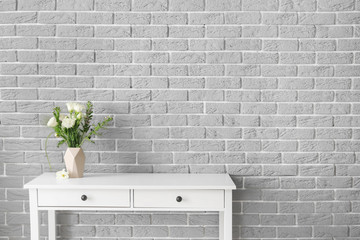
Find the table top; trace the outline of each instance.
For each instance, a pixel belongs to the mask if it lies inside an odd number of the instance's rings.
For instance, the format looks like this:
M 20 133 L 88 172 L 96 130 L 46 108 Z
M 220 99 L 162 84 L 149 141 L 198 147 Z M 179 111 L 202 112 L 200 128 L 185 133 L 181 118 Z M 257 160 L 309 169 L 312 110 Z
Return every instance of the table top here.
M 53 189 L 236 189 L 235 185 L 228 174 L 179 174 L 145 173 L 121 173 L 117 174 L 95 173 L 84 174 L 84 178 L 56 179 L 56 173 L 53 172 L 49 173 L 45 173 L 41 175 L 24 185 L 24 188 Z

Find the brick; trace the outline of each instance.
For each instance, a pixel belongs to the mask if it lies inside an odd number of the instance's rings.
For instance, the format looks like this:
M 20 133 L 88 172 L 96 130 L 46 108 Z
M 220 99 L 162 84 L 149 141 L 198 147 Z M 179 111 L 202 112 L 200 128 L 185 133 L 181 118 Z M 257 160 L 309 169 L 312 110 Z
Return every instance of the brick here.
M 132 40 L 126 39 L 116 39 L 114 45 L 115 43 L 115 50 L 123 50 L 127 51 L 138 50 L 150 50 L 150 46 L 151 46 L 150 40 L 146 39 L 130 39 Z
M 171 56 L 171 62 L 174 63 L 204 63 L 205 61 L 205 54 L 203 53 L 197 53 L 193 52 L 189 53 L 178 52 L 176 53 L 172 53 Z
M 279 205 L 279 212 L 282 213 L 295 213 L 299 212 L 306 213 L 312 213 L 314 212 L 315 204 L 311 202 L 286 202 L 282 203 L 282 201 Z
M 276 228 L 272 227 L 245 227 L 245 226 L 240 228 L 240 233 L 243 239 L 244 238 L 263 238 L 261 237 L 268 238 L 275 237 L 276 235 Z
M 16 1 L 14 0 L 5 0 L 1 2 L 0 5 L 0 11 L 12 11 L 16 10 Z
M 349 26 L 316 26 L 316 36 L 320 38 L 348 38 L 353 36 L 353 27 Z
M 132 37 L 138 38 L 142 38 L 157 37 L 157 38 L 162 37 L 167 37 L 168 35 L 168 27 L 166 26 L 132 26 L 131 31 L 132 29 Z M 169 33 L 171 36 L 171 29 L 170 27 L 170 33 Z
M 280 3 L 280 11 L 299 12 L 313 12 L 316 10 L 317 6 L 316 1 L 314 0 L 281 0 Z
M 349 233 L 347 232 L 349 231 L 347 226 L 317 226 L 315 227 L 314 228 L 314 236 L 319 237 L 347 237 Z
M 137 13 L 133 12 L 129 13 L 123 12 L 125 13 L 114 13 L 114 23 L 117 24 L 150 24 L 151 18 L 151 14 L 149 13 Z
M 201 38 L 205 36 L 205 27 L 199 26 L 170 26 L 169 29 L 169 37 L 174 38 Z
M 94 34 L 94 28 L 91 26 L 75 26 L 77 25 L 71 26 L 64 25 L 62 26 L 58 26 L 57 29 L 57 35 L 63 37 L 92 37 Z
M 257 164 L 277 164 L 281 162 L 281 155 L 277 153 L 248 153 L 247 156 L 247 161 L 248 163 Z
M 156 12 L 151 14 L 152 16 L 151 20 L 153 24 L 165 24 L 170 25 L 187 24 L 188 20 L 188 17 L 186 13 L 156 13 Z
M 243 137 L 247 139 L 274 139 L 278 138 L 278 132 L 276 129 L 266 128 L 245 128 L 243 132 Z
M 260 50 L 261 48 L 262 40 L 258 39 L 227 39 L 225 42 L 225 49 L 230 50 Z
M 261 71 L 262 75 L 267 77 L 282 76 L 296 76 L 297 72 L 296 68 L 295 66 L 281 65 L 273 66 L 275 65 L 262 65 L 261 67 Z
M 314 38 L 316 29 L 315 26 L 280 26 L 280 29 L 279 36 L 283 38 Z
M 316 24 L 319 25 L 326 25 L 335 24 L 335 14 L 329 13 L 300 13 L 299 18 L 299 24 L 308 25 Z
M 278 113 L 281 114 L 291 114 L 289 115 L 295 114 L 299 114 L 297 115 L 304 114 L 311 114 L 314 112 L 313 109 L 313 105 L 309 103 L 310 104 L 300 103 L 280 103 L 278 106 Z
M 148 53 L 138 52 L 140 53 L 134 53 L 134 62 L 137 63 L 165 63 L 169 62 L 169 54 L 167 53 L 162 52 Z
M 157 76 L 166 76 L 170 75 L 177 76 L 187 76 L 188 74 L 188 66 L 184 65 L 177 65 L 173 64 L 175 65 L 152 65 L 152 75 Z
M 153 123 L 151 123 L 155 126 L 182 126 L 186 125 L 186 116 L 184 115 L 153 115 Z M 150 126 L 150 123 L 149 124 Z
M 244 202 L 243 205 L 243 212 L 246 213 L 275 213 L 277 210 L 277 205 L 274 203 L 264 202 Z
M 251 64 L 274 64 L 278 63 L 279 59 L 279 57 L 277 53 L 262 53 L 254 52 L 256 53 L 249 52 L 245 52 L 244 55 L 244 63 Z
M 316 104 L 315 107 L 315 113 L 320 114 L 334 114 L 332 115 L 341 114 L 349 114 L 350 112 L 350 107 L 352 107 L 348 104 Z
M 262 116 L 261 119 L 261 126 L 268 127 L 293 127 L 296 125 L 296 121 L 295 117 L 291 116 Z
M 93 10 L 93 1 L 91 0 L 87 0 L 79 2 L 75 0 L 57 0 L 57 10 L 61 10 L 78 11 L 89 11 Z
M 166 105 L 165 103 L 153 102 L 134 102 L 136 103 L 131 103 L 130 110 L 131 113 L 144 114 L 148 113 L 157 114 L 165 113 L 166 111 Z
M 37 99 L 37 90 L 35 89 L 2 89 L 0 92 L 3 100 L 33 100 Z
M 278 33 L 278 28 L 275 26 L 244 26 L 242 30 L 242 36 L 248 38 L 256 38 L 260 37 L 269 38 L 277 37 Z
M 187 99 L 187 91 L 183 90 L 154 90 L 151 92 L 151 96 L 152 100 L 159 101 L 186 101 Z
M 82 38 L 77 40 L 77 48 L 80 50 L 113 50 L 114 48 L 114 44 L 113 40 L 109 39 L 92 39 Z
M 241 62 L 241 54 L 236 52 L 225 53 L 219 52 L 211 52 L 207 54 L 207 62 L 216 64 L 219 63 L 237 63 Z
M 38 22 L 44 24 L 75 24 L 76 20 L 75 19 L 76 14 L 71 12 L 39 12 L 38 15 Z
M 337 23 L 344 24 L 359 24 L 358 14 L 355 12 L 346 12 L 342 13 L 339 13 L 337 20 Z
M 337 0 L 329 0 L 331 1 L 320 0 L 318 3 L 318 7 L 319 11 L 350 11 L 355 9 L 355 2 L 352 0 L 341 1 Z
M 264 50 L 269 51 L 297 51 L 298 49 L 298 41 L 294 40 L 264 40 Z
M 298 18 L 297 19 L 297 14 L 291 13 L 266 13 L 266 11 L 263 15 L 263 17 L 262 21 L 264 24 L 275 25 L 292 25 L 297 24 Z
M 350 202 L 318 202 L 316 205 L 316 212 L 319 213 L 335 213 L 350 212 Z
M 175 153 L 174 163 L 179 164 L 204 164 L 209 163 L 209 157 L 207 153 L 184 153 L 186 154 L 180 153 Z
M 129 0 L 95 0 L 95 10 L 100 11 L 129 11 L 130 9 L 131 4 Z
M 114 75 L 119 76 L 146 76 L 150 75 L 150 65 L 142 64 L 144 65 L 127 64 L 123 64 L 121 65 L 115 65 L 114 68 Z
M 17 8 L 18 6 L 18 10 L 24 11 L 37 10 L 55 10 L 55 0 L 19 0 L 18 3 Z
M 280 56 L 280 63 L 285 64 L 314 64 L 315 62 L 316 55 L 312 53 L 281 53 Z
M 144 78 L 140 77 L 136 77 L 132 78 L 132 87 L 135 88 L 157 88 L 155 89 L 162 88 L 167 88 L 168 86 L 168 79 L 165 77 L 153 77 L 149 78 L 145 77 Z
M 227 126 L 238 126 L 255 127 L 260 126 L 260 120 L 258 116 L 254 116 L 246 115 L 242 116 L 226 115 L 224 117 L 224 125 Z
M 260 218 L 261 224 L 264 225 L 295 225 L 295 216 L 293 215 L 262 215 Z
M 205 1 L 203 0 L 170 0 L 169 6 L 169 10 L 172 11 L 203 11 L 205 8 Z
M 225 75 L 230 76 L 259 76 L 260 74 L 260 66 L 258 65 L 227 65 L 225 71 Z
M 245 156 L 244 154 L 234 153 L 211 153 L 210 158 L 210 162 L 214 164 L 225 164 L 223 163 L 234 164 L 245 163 Z
M 154 143 L 154 149 L 155 151 L 164 152 L 172 151 L 176 152 L 187 151 L 189 147 L 189 144 L 187 140 L 155 140 Z
M 209 77 L 206 80 L 206 87 L 208 88 L 231 89 L 235 89 L 240 88 L 240 82 L 241 82 L 240 78 L 219 78 L 213 77 L 215 78 Z
M 307 237 L 311 237 L 312 233 L 312 231 L 311 227 L 279 227 L 278 230 L 278 234 L 280 238 L 286 238 Z
M 255 151 L 259 151 L 261 147 L 261 145 L 259 141 L 255 140 L 250 141 L 236 140 L 232 140 L 227 142 L 227 150 L 230 151 L 251 151 L 249 152 Z
M 171 153 L 138 153 L 138 163 L 141 164 L 169 164 L 173 163 L 173 158 Z
M 39 46 L 41 49 L 45 49 L 64 50 L 74 50 L 76 47 L 76 39 L 59 38 L 59 39 L 44 38 L 40 38 L 39 41 Z
M 230 38 L 237 38 L 241 36 L 242 28 L 238 26 L 207 26 L 206 29 L 206 36 L 210 38 L 225 38 L 223 37 Z
M 204 111 L 204 105 L 203 103 L 191 102 L 169 102 L 168 105 L 168 112 L 171 113 L 186 114 L 203 113 Z
M 143 1 L 139 0 L 135 0 L 134 2 L 133 0 L 132 10 L 137 11 L 167 11 L 168 7 L 168 2 L 164 0 L 159 1 L 153 0 L 149 0 Z
M 237 103 L 207 103 L 206 106 L 206 113 L 211 114 L 233 114 L 240 113 L 240 105 Z
M 190 13 L 189 16 L 189 23 L 193 25 L 197 25 L 206 24 L 210 25 L 211 24 L 223 24 L 224 22 L 224 14 L 222 13 Z
M 15 36 L 16 34 L 15 26 L 9 25 L 4 25 L 0 26 L 0 31 L 1 29 L 0 36 Z
M 268 1 L 264 0 L 258 0 L 254 1 L 248 0 L 244 0 L 243 3 L 243 10 L 248 11 L 277 11 L 279 7 L 279 4 L 277 0 L 272 0 Z
M 228 24 L 259 24 L 261 20 L 261 14 L 258 12 L 226 12 L 225 15 L 225 22 Z
M 300 50 L 303 51 L 335 51 L 336 46 L 336 42 L 333 40 L 300 40 Z M 340 46 L 341 46 L 341 41 L 339 44 L 339 50 L 342 50 Z
M 183 39 L 153 39 L 152 42 L 154 50 L 159 51 L 172 51 L 170 50 L 179 51 L 188 50 L 188 44 L 187 40 Z M 144 49 L 140 49 L 138 50 L 142 50 Z M 142 40 L 137 40 L 140 41 Z

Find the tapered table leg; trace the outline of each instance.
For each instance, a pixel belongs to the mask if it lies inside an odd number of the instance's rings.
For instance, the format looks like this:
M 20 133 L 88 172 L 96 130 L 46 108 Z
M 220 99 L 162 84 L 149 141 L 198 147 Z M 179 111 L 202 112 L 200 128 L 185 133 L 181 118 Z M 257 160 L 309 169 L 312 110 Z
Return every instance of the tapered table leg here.
M 225 206 L 224 211 L 220 211 L 219 214 L 219 239 L 222 240 L 232 240 L 232 191 L 230 190 L 225 190 Z
M 39 214 L 38 207 L 37 202 L 38 204 L 37 194 L 37 190 L 35 189 L 30 189 L 29 192 L 29 198 L 30 214 L 31 240 L 39 240 L 39 229 L 40 225 L 39 220 Z
M 51 240 L 55 240 L 56 238 L 56 214 L 55 210 L 48 210 L 48 239 Z

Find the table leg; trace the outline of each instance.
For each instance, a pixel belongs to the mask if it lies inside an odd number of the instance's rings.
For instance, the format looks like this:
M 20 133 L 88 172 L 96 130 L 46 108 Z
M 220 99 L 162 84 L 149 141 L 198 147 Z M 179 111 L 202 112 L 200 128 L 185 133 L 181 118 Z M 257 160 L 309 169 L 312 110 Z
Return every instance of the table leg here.
M 220 211 L 219 214 L 219 239 L 222 240 L 232 240 L 232 191 L 230 190 L 225 190 L 225 206 L 224 211 Z
M 39 225 L 40 227 L 39 218 L 39 213 L 37 203 L 38 203 L 37 198 L 37 190 L 35 189 L 30 189 L 29 192 L 29 199 L 30 213 L 31 239 L 32 240 L 39 240 Z
M 56 214 L 55 210 L 48 210 L 48 239 L 51 240 L 55 240 L 56 238 Z

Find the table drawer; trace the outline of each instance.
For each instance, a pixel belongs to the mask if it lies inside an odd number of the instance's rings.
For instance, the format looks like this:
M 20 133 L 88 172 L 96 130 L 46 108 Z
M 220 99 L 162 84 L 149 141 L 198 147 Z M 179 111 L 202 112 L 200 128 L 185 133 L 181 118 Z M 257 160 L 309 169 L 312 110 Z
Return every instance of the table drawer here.
M 134 207 L 137 208 L 198 208 L 204 209 L 211 208 L 224 208 L 224 190 L 134 190 Z
M 80 207 L 82 206 L 87 207 L 91 206 L 96 207 L 130 207 L 130 190 L 116 190 L 106 189 L 102 190 L 85 189 L 72 189 L 62 190 L 42 189 L 38 189 L 38 206 L 69 206 Z

